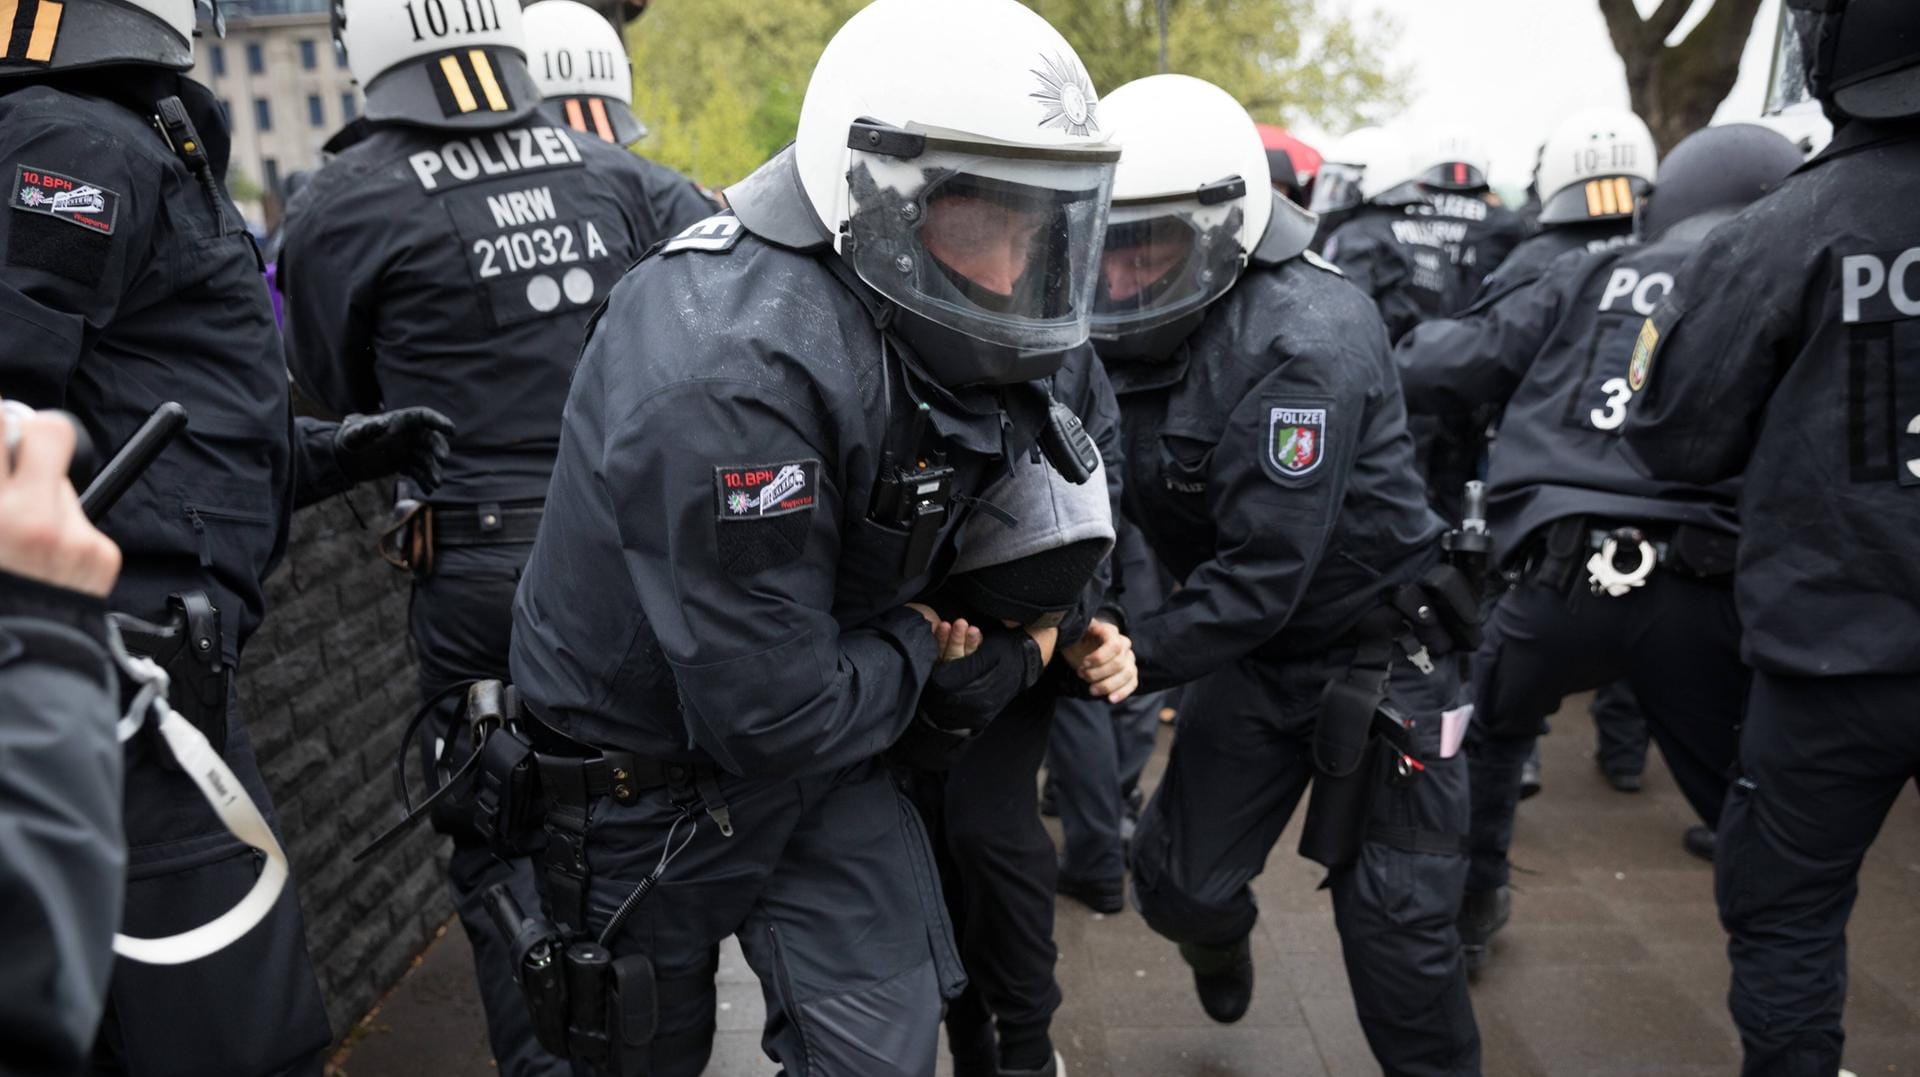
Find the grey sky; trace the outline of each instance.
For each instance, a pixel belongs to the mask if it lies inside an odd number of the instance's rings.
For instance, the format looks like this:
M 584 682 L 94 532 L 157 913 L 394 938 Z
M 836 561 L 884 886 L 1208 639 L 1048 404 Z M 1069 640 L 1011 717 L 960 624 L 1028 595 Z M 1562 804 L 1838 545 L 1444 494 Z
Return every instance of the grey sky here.
M 1626 106 L 1628 101 L 1622 66 L 1613 50 L 1595 0 L 1321 0 L 1356 13 L 1379 11 L 1397 20 L 1403 32 L 1393 58 L 1411 71 L 1413 94 L 1405 118 L 1414 122 L 1441 115 L 1476 126 L 1493 156 L 1493 178 L 1499 186 L 1524 187 L 1539 144 L 1559 118 L 1579 108 L 1596 105 Z M 1737 84 L 1715 118 L 1720 122 L 1759 119 L 1766 86 L 1779 0 L 1766 0 L 1755 22 Z M 1803 115 L 1779 121 L 1789 135 L 1826 134 L 1823 120 Z M 1680 39 L 1711 4 L 1698 0 L 1674 37 Z M 1650 11 L 1659 0 L 1635 0 L 1643 12 Z

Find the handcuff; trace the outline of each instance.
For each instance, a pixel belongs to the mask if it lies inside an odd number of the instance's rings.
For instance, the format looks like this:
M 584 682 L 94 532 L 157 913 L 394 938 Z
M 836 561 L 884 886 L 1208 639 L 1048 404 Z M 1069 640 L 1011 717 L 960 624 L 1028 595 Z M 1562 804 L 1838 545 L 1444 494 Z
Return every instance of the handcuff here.
M 1589 586 L 1592 593 L 1597 595 L 1603 592 L 1610 597 L 1621 597 L 1644 585 L 1657 563 L 1657 551 L 1638 529 L 1628 527 L 1617 529 L 1606 536 L 1600 549 L 1585 563 L 1589 573 Z M 1637 544 L 1638 561 L 1631 570 L 1623 571 L 1616 566 L 1616 555 L 1625 544 Z

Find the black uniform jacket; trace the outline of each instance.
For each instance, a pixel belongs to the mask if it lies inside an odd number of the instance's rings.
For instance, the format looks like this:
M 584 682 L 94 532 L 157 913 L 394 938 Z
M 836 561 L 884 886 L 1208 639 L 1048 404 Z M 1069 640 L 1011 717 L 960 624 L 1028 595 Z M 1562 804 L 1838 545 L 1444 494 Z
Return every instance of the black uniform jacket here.
M 952 531 L 1012 452 L 1031 451 L 1046 404 L 1040 385 L 946 393 L 915 372 L 918 363 L 893 335 L 877 328 L 886 311 L 826 250 L 794 250 L 762 240 L 723 214 L 658 247 L 615 287 L 590 336 L 572 387 L 542 527 L 515 602 L 512 678 L 542 717 L 584 739 L 666 757 L 706 754 L 733 773 L 764 778 L 830 770 L 873 756 L 891 745 L 910 720 L 936 654 L 926 621 L 902 605 L 939 583 L 952 559 Z M 876 488 L 886 463 L 940 462 L 955 469 L 952 501 L 926 569 L 908 570 L 909 532 L 875 520 Z
M 711 214 L 713 208 L 685 178 L 621 149 L 534 116 L 505 129 L 455 134 L 402 125 L 374 125 L 322 169 L 290 206 L 277 280 L 285 300 L 289 360 L 301 389 L 338 414 L 428 405 L 456 424 L 445 481 L 433 494 L 442 503 L 538 499 L 546 489 L 569 379 L 591 314 L 625 271 L 648 247 Z
M 1920 213 L 1920 131 L 1854 123 L 1842 126 L 1829 148 L 1764 198 L 1714 232 L 1680 271 L 1675 290 L 1644 329 L 1642 382 L 1625 428 L 1626 442 L 1653 474 L 1672 481 L 1709 482 L 1744 474 L 1736 590 L 1748 664 L 1783 675 L 1920 673 Z
M 1258 650 L 1281 657 L 1319 654 L 1378 603 L 1380 594 L 1419 574 L 1431 561 L 1442 523 L 1428 508 L 1413 460 L 1399 384 L 1373 305 L 1319 257 L 1308 253 L 1271 267 L 1252 265 L 1167 364 L 1110 364 L 1127 450 L 1126 511 L 1182 586 L 1160 607 L 1130 624 L 1146 691 L 1184 683 Z
M 1488 518 L 1498 561 L 1507 559 L 1541 526 L 1568 515 L 1587 514 L 1631 520 L 1686 522 L 1733 532 L 1737 483 L 1652 479 L 1627 456 L 1619 437 L 1632 401 L 1629 365 L 1641 323 L 1673 285 L 1674 274 L 1699 239 L 1676 234 L 1654 243 L 1589 253 L 1578 249 L 1559 258 L 1533 283 L 1476 306 L 1459 318 L 1424 323 L 1394 348 L 1410 410 L 1417 414 L 1454 415 L 1489 406 L 1506 408 L 1488 475 Z

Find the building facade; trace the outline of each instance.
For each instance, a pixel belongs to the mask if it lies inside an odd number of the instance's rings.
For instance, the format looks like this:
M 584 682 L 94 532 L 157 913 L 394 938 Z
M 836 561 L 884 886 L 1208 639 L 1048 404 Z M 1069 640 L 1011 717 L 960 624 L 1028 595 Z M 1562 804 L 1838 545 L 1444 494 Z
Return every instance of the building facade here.
M 225 38 L 202 37 L 197 43 L 193 78 L 212 89 L 228 116 L 232 139 L 229 181 L 237 196 L 259 194 L 239 199 L 252 221 L 270 229 L 278 221 L 278 198 L 290 173 L 318 166 L 321 147 L 336 130 L 359 115 L 362 101 L 357 85 L 331 42 L 327 0 L 222 0 L 228 28 Z

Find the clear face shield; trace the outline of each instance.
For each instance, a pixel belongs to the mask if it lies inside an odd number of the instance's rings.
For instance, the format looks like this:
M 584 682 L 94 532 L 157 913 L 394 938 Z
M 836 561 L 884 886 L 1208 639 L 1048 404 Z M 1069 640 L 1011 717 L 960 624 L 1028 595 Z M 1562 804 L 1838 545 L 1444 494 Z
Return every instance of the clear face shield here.
M 1322 165 L 1314 184 L 1312 200 L 1308 208 L 1317 215 L 1353 209 L 1365 201 L 1361 185 L 1365 170 L 1363 166 L 1327 161 Z
M 850 138 L 848 256 L 860 279 L 903 309 L 987 345 L 1033 353 L 1065 351 L 1087 340 L 1100 250 L 1117 150 L 1044 150 L 986 143 L 864 123 L 855 125 Z
M 1193 194 L 1118 202 L 1110 213 L 1095 300 L 1092 333 L 1099 340 L 1116 340 L 1163 326 L 1196 313 L 1225 293 L 1237 279 L 1245 259 L 1239 235 L 1244 219 L 1245 182 L 1233 176 Z
M 1781 9 L 1764 112 L 1769 115 L 1775 115 L 1815 99 L 1809 77 L 1809 70 L 1816 46 L 1814 36 L 1818 23 L 1818 13 L 1783 4 Z

